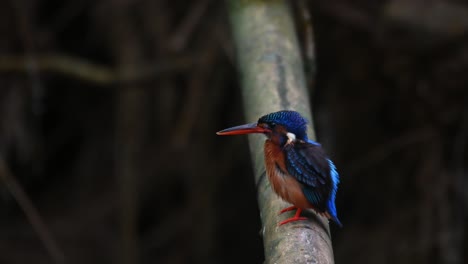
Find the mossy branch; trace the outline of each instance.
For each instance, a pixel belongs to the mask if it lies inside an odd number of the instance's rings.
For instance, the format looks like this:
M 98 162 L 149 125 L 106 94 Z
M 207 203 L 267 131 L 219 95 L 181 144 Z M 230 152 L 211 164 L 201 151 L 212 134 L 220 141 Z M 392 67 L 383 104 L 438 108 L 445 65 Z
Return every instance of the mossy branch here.
M 308 132 L 310 138 L 315 138 L 309 102 L 300 51 L 289 7 L 285 1 L 279 0 L 230 0 L 229 10 L 236 44 L 241 75 L 245 111 L 248 122 L 255 121 L 258 117 L 267 113 L 285 109 L 292 109 L 300 112 L 308 118 L 310 127 Z M 270 185 L 265 175 L 263 152 L 263 140 L 256 135 L 249 138 L 251 152 L 253 161 L 258 192 L 258 197 L 263 227 L 262 231 L 266 258 L 266 263 L 333 263 L 333 251 L 328 226 L 328 221 L 312 212 L 305 213 L 310 220 L 291 223 L 279 227 L 278 222 L 282 219 L 291 215 L 286 214 L 278 216 L 278 211 L 288 205 L 272 192 Z

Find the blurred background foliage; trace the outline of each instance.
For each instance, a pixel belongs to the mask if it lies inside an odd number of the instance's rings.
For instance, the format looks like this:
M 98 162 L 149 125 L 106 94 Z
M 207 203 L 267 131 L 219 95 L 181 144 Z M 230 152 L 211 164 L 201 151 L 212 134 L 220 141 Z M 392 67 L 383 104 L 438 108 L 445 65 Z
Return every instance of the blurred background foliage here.
M 218 138 L 214 133 L 220 129 L 252 120 L 244 120 L 233 44 L 225 2 L 210 0 L 185 1 L 141 0 L 60 1 L 56 0 L 2 1 L 0 11 L 0 186 L 0 263 L 262 263 L 263 252 L 255 190 L 246 137 Z M 465 1 L 395 0 L 314 1 L 290 1 L 305 59 L 318 138 L 338 166 L 342 179 L 336 205 L 345 228 L 332 227 L 335 263 L 467 263 L 468 180 L 466 176 L 468 121 L 468 5 Z

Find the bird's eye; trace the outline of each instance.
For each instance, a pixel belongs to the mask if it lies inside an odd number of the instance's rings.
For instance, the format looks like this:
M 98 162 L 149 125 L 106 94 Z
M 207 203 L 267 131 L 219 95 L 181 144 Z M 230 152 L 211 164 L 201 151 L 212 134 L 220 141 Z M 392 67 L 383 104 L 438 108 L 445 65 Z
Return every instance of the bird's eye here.
M 276 123 L 271 123 L 268 125 L 272 128 L 274 128 L 276 125 Z

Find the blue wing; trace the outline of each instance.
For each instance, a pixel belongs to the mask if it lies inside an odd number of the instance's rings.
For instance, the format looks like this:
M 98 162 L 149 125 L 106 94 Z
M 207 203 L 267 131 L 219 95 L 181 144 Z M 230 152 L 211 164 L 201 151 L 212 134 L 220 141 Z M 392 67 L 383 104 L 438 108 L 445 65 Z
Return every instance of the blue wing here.
M 328 160 L 330 168 L 330 172 L 331 178 L 333 184 L 330 196 L 327 206 L 328 206 L 328 211 L 332 219 L 341 227 L 342 227 L 342 225 L 337 216 L 337 213 L 335 205 L 335 201 L 337 189 L 337 186 L 339 182 L 339 177 L 338 173 L 334 164 L 331 160 Z
M 309 202 L 311 202 L 318 211 L 322 212 L 329 211 L 330 214 L 336 214 L 336 210 L 334 206 L 334 202 L 336 190 L 336 185 L 339 181 L 338 176 L 334 165 L 327 157 L 320 145 L 313 141 L 309 142 L 301 141 L 297 141 L 292 144 L 285 147 L 286 165 L 288 172 L 298 180 L 303 186 L 303 192 Z M 330 200 L 333 205 L 330 209 Z M 334 212 L 332 212 L 332 207 Z

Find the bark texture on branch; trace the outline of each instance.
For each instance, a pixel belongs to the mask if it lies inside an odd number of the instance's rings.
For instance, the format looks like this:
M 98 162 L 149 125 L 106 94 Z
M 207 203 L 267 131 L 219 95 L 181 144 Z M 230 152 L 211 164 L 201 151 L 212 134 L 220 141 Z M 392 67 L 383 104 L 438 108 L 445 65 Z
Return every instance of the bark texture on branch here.
M 242 78 L 242 84 L 245 114 L 248 122 L 256 121 L 261 115 L 284 109 L 296 110 L 304 115 L 309 121 L 309 137 L 314 139 L 313 123 L 311 118 L 309 101 L 299 47 L 289 7 L 285 1 L 277 0 L 249 1 L 231 0 L 229 8 Z M 265 173 L 263 153 L 263 138 L 253 134 L 249 139 L 250 148 L 254 166 L 262 224 L 262 232 L 264 244 L 266 263 L 333 263 L 333 252 L 327 220 L 309 211 L 302 213 L 309 217 L 309 221 L 299 221 L 279 227 L 278 222 L 294 213 L 292 212 L 277 216 L 278 211 L 289 205 L 273 193 Z

